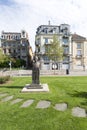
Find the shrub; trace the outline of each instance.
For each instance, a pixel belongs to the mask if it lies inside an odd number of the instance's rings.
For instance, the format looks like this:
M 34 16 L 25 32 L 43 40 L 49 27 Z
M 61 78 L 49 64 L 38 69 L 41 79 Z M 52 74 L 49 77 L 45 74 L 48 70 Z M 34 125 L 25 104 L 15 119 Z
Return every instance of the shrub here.
M 10 76 L 2 76 L 4 77 L 0 77 L 0 84 L 2 84 L 9 80 L 10 78 Z

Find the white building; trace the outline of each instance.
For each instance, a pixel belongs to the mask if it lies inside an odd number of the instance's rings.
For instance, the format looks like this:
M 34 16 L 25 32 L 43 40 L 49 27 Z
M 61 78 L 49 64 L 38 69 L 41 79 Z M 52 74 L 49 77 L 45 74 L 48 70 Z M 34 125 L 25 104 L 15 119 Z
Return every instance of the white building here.
M 59 40 L 61 45 L 62 45 L 64 49 L 64 54 L 63 52 L 64 57 L 63 61 L 59 64 L 57 64 L 57 68 L 60 69 L 66 69 L 67 67 L 70 68 L 71 58 L 71 39 L 70 26 L 67 24 L 62 24 L 58 26 L 54 25 L 50 25 L 50 21 L 48 25 L 42 25 L 37 28 L 35 39 L 35 51 L 38 56 L 39 56 L 41 63 L 41 69 L 51 69 L 53 68 L 52 63 L 52 62 L 48 60 L 48 58 L 45 53 L 46 49 L 46 45 L 47 47 L 53 39 L 54 33 L 58 38 Z

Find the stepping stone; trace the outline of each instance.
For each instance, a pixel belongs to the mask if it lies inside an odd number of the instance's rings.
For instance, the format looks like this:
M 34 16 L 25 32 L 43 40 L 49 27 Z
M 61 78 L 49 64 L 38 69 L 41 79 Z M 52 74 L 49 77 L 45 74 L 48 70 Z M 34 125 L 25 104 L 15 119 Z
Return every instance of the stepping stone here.
M 85 109 L 78 107 L 74 107 L 72 110 L 72 115 L 78 117 L 86 117 L 87 115 Z
M 6 93 L 0 93 L 0 97 L 3 97 L 9 95 Z
M 67 104 L 65 103 L 59 103 L 61 104 L 56 104 L 54 108 L 55 109 L 59 111 L 65 111 L 67 108 Z
M 20 98 L 16 99 L 11 102 L 11 105 L 21 102 L 23 99 L 18 99 Z
M 47 101 L 39 101 L 39 102 L 36 107 L 37 108 L 43 108 L 41 109 L 45 108 L 48 108 L 50 106 L 51 102 Z
M 1 100 L 3 102 L 9 101 L 9 100 L 13 99 L 13 96 L 9 96 Z
M 35 100 L 30 99 L 32 100 L 28 100 L 23 103 L 21 107 L 24 108 L 25 108 L 31 105 L 34 101 Z

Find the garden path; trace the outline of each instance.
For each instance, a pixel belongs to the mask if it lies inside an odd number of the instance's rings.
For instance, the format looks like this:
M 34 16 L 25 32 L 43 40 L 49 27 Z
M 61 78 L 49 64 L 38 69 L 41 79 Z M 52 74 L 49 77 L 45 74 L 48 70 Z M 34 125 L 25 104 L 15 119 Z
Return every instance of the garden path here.
M 23 101 L 23 99 L 19 98 L 14 99 L 14 95 L 10 95 L 7 93 L 0 92 L 0 99 L 1 101 L 0 102 L 5 102 L 9 101 L 10 103 L 10 105 L 12 105 L 16 104 L 20 102 L 23 102 L 21 106 L 20 107 L 20 108 L 24 108 L 28 107 L 33 104 L 34 100 L 32 99 L 26 100 L 28 101 Z M 71 111 L 72 116 L 79 117 L 87 117 L 87 114 L 85 109 L 83 108 L 81 108 L 77 106 L 78 107 L 73 107 Z M 40 100 L 37 104 L 35 109 L 45 109 L 51 107 L 51 101 L 44 100 Z M 68 104 L 66 103 L 57 103 L 59 104 L 54 104 L 56 105 L 52 108 L 58 111 L 61 111 L 62 112 L 67 110 L 68 108 Z

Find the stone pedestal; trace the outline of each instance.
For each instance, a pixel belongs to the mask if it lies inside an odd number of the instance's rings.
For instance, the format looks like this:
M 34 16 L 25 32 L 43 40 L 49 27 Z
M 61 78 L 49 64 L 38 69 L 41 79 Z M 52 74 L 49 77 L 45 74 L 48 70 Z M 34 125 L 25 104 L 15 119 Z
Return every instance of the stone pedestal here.
M 27 85 L 27 89 L 42 89 L 42 85 L 40 84 L 29 84 L 31 85 Z
M 26 85 L 22 90 L 21 92 L 49 92 L 49 89 L 47 84 L 42 84 L 38 85 L 34 84 L 26 84 Z

